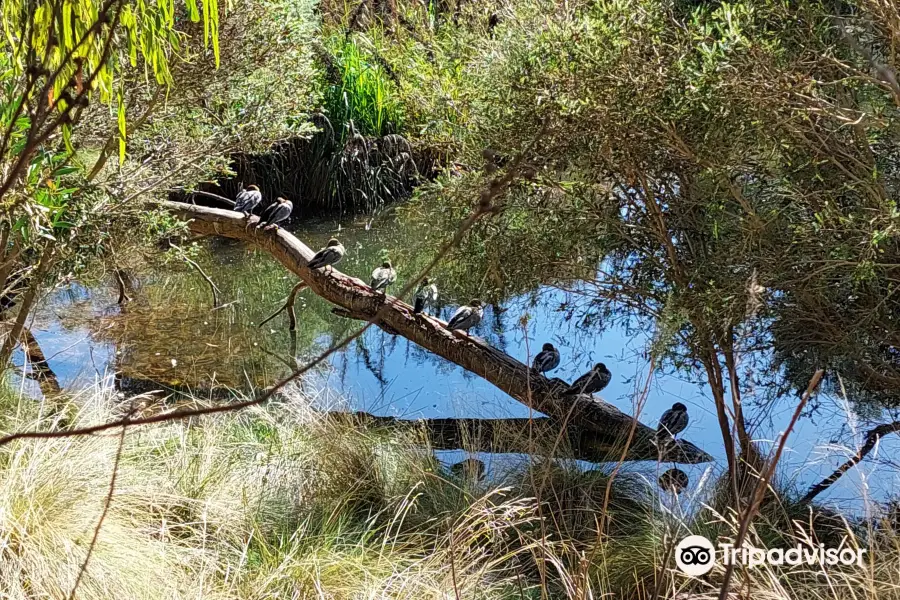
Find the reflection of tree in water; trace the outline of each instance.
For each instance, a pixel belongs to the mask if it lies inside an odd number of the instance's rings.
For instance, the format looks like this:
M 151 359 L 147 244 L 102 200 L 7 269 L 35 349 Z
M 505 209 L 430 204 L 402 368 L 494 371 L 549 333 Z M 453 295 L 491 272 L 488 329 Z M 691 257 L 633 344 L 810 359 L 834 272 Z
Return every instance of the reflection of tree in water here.
M 223 308 L 212 311 L 207 285 L 195 271 L 174 260 L 164 268 L 136 273 L 142 284 L 134 295 L 134 300 L 120 308 L 115 304 L 115 288 L 82 292 L 74 287 L 67 301 L 88 303 L 79 313 L 93 313 L 88 321 L 95 340 L 116 345 L 115 368 L 123 382 L 146 381 L 203 392 L 215 388 L 249 389 L 269 385 L 321 351 L 365 323 L 332 315 L 332 306 L 307 290 L 298 295 L 296 305 L 298 328 L 292 337 L 284 313 L 261 327 L 257 326 L 281 306 L 298 279 L 270 256 L 242 243 L 222 238 L 209 238 L 185 249 L 219 287 Z M 356 224 L 345 224 L 337 234 L 349 250 L 340 270 L 368 281 L 372 268 L 386 257 L 394 259 L 400 275 L 395 289 L 400 289 L 419 268 L 415 248 L 427 249 L 435 241 L 416 238 L 421 233 L 414 228 L 399 227 L 394 217 L 381 215 L 370 230 Z M 374 327 L 347 349 L 346 360 L 332 361 L 338 370 L 335 381 L 346 388 L 352 362 L 373 375 L 383 396 L 389 391 L 391 382 L 386 374 L 392 360 L 431 364 L 438 373 L 459 373 L 459 367 L 404 340 L 405 347 L 401 350 L 401 340 Z M 484 320 L 470 332 L 493 346 L 506 349 L 508 332 L 519 328 L 517 309 L 506 312 L 502 306 L 488 306 Z M 461 287 L 451 281 L 438 279 L 440 297 L 431 313 L 447 321 L 459 304 L 448 292 Z M 295 232 L 304 242 L 317 249 L 335 232 L 331 223 Z
M 367 370 L 371 372 L 378 381 L 383 389 L 388 383 L 384 376 L 384 365 L 381 359 L 377 365 L 372 359 L 371 353 L 366 345 L 366 336 L 361 336 L 356 339 L 356 350 L 360 360 Z
M 130 306 L 118 314 L 100 317 L 97 322 L 96 337 L 116 345 L 115 370 L 124 380 L 148 380 L 168 386 L 201 391 L 218 388 L 241 389 L 266 385 L 269 378 L 277 376 L 285 371 L 285 366 L 266 354 L 258 342 L 259 333 L 241 322 L 236 321 L 227 309 L 213 311 L 201 309 L 195 305 L 169 303 L 164 310 L 151 304 Z

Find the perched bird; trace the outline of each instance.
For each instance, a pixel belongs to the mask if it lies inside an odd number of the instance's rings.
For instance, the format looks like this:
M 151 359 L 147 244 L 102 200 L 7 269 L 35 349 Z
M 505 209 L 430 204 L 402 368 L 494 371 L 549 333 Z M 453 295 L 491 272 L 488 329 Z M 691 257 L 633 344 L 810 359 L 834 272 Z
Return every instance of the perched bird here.
M 268 230 L 277 227 L 278 224 L 288 219 L 292 213 L 293 207 L 292 203 L 285 198 L 279 197 L 276 202 L 268 206 L 261 214 L 257 229 L 265 225 L 265 229 Z
M 317 269 L 323 267 L 329 267 L 340 262 L 344 255 L 345 250 L 342 244 L 335 238 L 331 238 L 326 247 L 317 252 L 308 263 L 308 267 L 312 269 Z
M 558 367 L 560 363 L 560 352 L 550 343 L 544 343 L 541 351 L 534 358 L 532 366 L 534 370 L 541 373 L 550 371 Z
M 436 285 L 430 282 L 429 278 L 425 277 L 422 280 L 415 294 L 414 313 L 418 314 L 423 312 L 428 305 L 433 305 L 437 300 L 438 292 Z
M 665 490 L 677 495 L 689 486 L 689 479 L 687 474 L 683 471 L 676 468 L 672 468 L 661 474 L 658 480 L 659 487 Z
M 679 402 L 675 402 L 671 409 L 666 410 L 662 415 L 658 425 L 656 434 L 657 442 L 672 441 L 676 435 L 684 430 L 688 426 L 689 419 L 686 406 Z
M 249 217 L 255 208 L 259 205 L 262 200 L 262 195 L 259 189 L 256 185 L 250 185 L 245 189 L 241 189 L 236 197 L 234 208 L 235 211 L 244 213 L 244 217 Z
M 451 465 L 450 470 L 451 474 L 457 477 L 479 481 L 483 479 L 486 469 L 485 464 L 480 460 L 473 458 L 468 458 L 460 462 Z
M 447 325 L 448 330 L 467 330 L 476 325 L 480 322 L 483 316 L 483 310 L 481 300 L 474 299 L 467 305 L 461 306 L 453 315 Z
M 390 261 L 384 261 L 381 266 L 375 269 L 372 273 L 371 286 L 375 292 L 380 291 L 385 294 L 387 287 L 395 282 L 397 277 L 396 271 L 392 266 Z
M 564 392 L 566 395 L 591 394 L 598 392 L 605 388 L 611 380 L 612 374 L 603 363 L 597 363 L 591 370 L 580 377 Z
M 497 13 L 492 13 L 489 18 L 488 23 L 488 30 L 492 39 L 494 36 L 494 30 L 499 23 L 500 19 Z

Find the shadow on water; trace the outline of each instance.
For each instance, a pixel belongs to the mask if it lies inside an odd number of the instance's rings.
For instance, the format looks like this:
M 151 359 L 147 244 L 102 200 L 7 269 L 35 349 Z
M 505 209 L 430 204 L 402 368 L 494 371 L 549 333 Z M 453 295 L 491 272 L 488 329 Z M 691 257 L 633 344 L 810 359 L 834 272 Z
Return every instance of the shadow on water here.
M 266 254 L 235 241 L 213 238 L 199 242 L 195 259 L 219 286 L 222 307 L 213 311 L 209 288 L 199 275 L 176 260 L 163 269 L 135 274 L 140 284 L 131 303 L 117 307 L 115 284 L 88 290 L 75 284 L 52 297 L 42 307 L 33 331 L 63 387 L 77 388 L 114 373 L 123 391 L 135 393 L 155 389 L 190 392 L 205 398 L 237 390 L 247 393 L 276 381 L 362 324 L 331 314 L 331 305 L 306 290 L 297 297 L 297 336 L 289 334 L 286 315 L 280 315 L 261 328 L 257 325 L 283 304 L 297 278 Z M 399 337 L 373 328 L 304 380 L 303 387 L 325 402 L 338 397 L 349 409 L 410 418 L 453 417 L 499 418 L 529 416 L 529 410 L 485 381 Z M 614 377 L 601 396 L 629 414 L 646 378 L 646 337 L 614 326 L 601 333 L 587 328 L 567 308 L 571 297 L 556 288 L 542 287 L 486 310 L 485 319 L 472 333 L 525 362 L 548 340 L 560 348 L 564 360 L 554 375 L 570 381 L 601 360 L 611 367 Z M 391 215 L 382 215 L 374 225 L 371 221 L 305 223 L 294 233 L 314 249 L 323 246 L 330 236 L 338 234 L 348 251 L 340 269 L 367 281 L 374 266 L 390 256 L 398 267 L 397 291 L 418 269 L 416 232 L 400 226 Z M 716 456 L 718 469 L 725 462 L 713 406 L 705 387 L 673 375 L 656 375 L 640 420 L 652 426 L 664 410 L 677 400 L 688 405 L 692 420 L 684 436 Z M 847 455 L 826 444 L 846 423 L 846 418 L 829 418 L 825 422 L 804 418 L 793 436 L 785 462 L 790 476 L 800 488 L 830 472 Z M 863 494 L 883 498 L 897 485 L 896 472 L 873 463 L 851 473 L 829 492 L 830 500 L 859 503 Z M 763 448 L 769 448 L 789 419 L 792 406 L 788 398 L 756 433 Z M 454 284 L 437 280 L 444 291 L 437 312 L 446 320 L 460 301 L 446 293 Z M 703 479 L 705 465 L 688 469 L 692 481 Z M 882 440 L 883 453 L 900 448 L 896 439 Z M 828 400 L 832 414 L 845 414 L 838 402 Z

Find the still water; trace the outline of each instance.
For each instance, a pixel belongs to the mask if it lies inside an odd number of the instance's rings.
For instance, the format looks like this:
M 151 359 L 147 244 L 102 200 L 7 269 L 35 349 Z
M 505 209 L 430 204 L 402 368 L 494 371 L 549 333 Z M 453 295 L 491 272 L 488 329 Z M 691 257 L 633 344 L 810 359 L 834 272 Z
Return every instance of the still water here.
M 234 240 L 208 239 L 197 243 L 194 258 L 218 285 L 221 306 L 214 310 L 207 282 L 176 258 L 135 275 L 133 301 L 120 309 L 114 283 L 88 288 L 74 283 L 45 300 L 31 329 L 64 388 L 76 389 L 116 375 L 119 385 L 129 393 L 161 388 L 213 395 L 229 389 L 248 391 L 270 384 L 360 326 L 358 322 L 332 315 L 329 304 L 306 290 L 297 299 L 298 328 L 295 339 L 289 334 L 286 316 L 280 315 L 260 328 L 259 324 L 281 305 L 297 279 L 267 255 Z M 301 387 L 321 405 L 408 418 L 435 417 L 503 418 L 528 416 L 529 410 L 485 381 L 397 336 L 373 328 L 330 359 L 330 364 L 303 380 Z M 616 326 L 600 332 L 582 327 L 564 308 L 571 299 L 565 290 L 544 286 L 486 309 L 484 321 L 471 332 L 522 361 L 528 361 L 546 340 L 554 343 L 562 353 L 562 364 L 552 375 L 571 381 L 598 361 L 607 363 L 614 379 L 600 396 L 631 414 L 646 379 L 645 336 Z M 823 398 L 818 413 L 804 417 L 791 437 L 782 470 L 784 481 L 800 490 L 821 479 L 848 457 L 847 445 L 855 448 L 854 427 L 864 432 L 871 423 L 852 424 L 847 408 L 837 399 Z M 338 233 L 348 252 L 340 270 L 368 281 L 372 269 L 390 256 L 400 272 L 395 292 L 415 273 L 396 258 L 409 255 L 411 232 L 399 226 L 392 217 L 374 221 L 320 222 L 293 231 L 312 248 L 322 247 L 330 236 Z M 680 376 L 656 373 L 640 419 L 653 427 L 660 414 L 678 400 L 688 406 L 691 422 L 683 435 L 716 458 L 716 464 L 686 468 L 693 483 L 719 471 L 725 460 L 712 402 L 703 386 Z M 900 447 L 896 436 L 882 440 L 878 455 L 840 480 L 823 498 L 860 512 L 867 498 L 884 501 L 896 491 L 900 470 L 889 459 Z M 768 448 L 787 424 L 795 404 L 789 397 L 760 417 L 754 436 Z M 444 286 L 437 312 L 446 320 L 462 299 L 453 298 L 452 286 Z M 629 468 L 652 476 L 656 465 L 631 464 Z M 33 382 L 20 382 L 26 393 L 40 394 Z M 489 467 L 503 464 L 504 457 L 486 457 Z M 462 453 L 443 453 L 441 459 L 458 460 Z

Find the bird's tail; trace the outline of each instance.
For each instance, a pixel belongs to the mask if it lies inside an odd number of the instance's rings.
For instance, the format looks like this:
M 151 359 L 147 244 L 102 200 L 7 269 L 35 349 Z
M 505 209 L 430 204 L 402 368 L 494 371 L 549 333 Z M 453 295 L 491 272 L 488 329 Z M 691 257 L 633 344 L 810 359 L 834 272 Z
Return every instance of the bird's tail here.
M 418 314 L 423 312 L 425 305 L 425 299 L 420 297 L 421 298 L 416 298 L 414 306 L 414 314 Z

